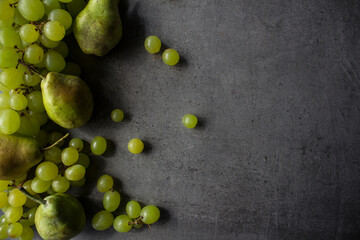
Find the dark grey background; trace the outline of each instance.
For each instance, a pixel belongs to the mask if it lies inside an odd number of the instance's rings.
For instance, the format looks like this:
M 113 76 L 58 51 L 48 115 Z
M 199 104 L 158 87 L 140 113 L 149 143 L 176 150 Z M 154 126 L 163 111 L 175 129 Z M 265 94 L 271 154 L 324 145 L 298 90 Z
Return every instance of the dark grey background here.
M 124 26 L 124 40 L 109 54 L 103 58 L 84 56 L 75 51 L 73 59 L 83 66 L 83 76 L 92 88 L 97 103 L 92 121 L 82 128 L 72 131 L 73 135 L 90 141 L 97 134 L 109 139 L 109 150 L 103 157 L 92 157 L 92 165 L 88 173 L 88 188 L 80 194 L 88 214 L 89 223 L 85 231 L 76 239 L 180 240 L 215 239 L 271 240 L 276 239 L 360 239 L 360 67 L 360 1 L 332 0 L 141 0 L 122 0 L 120 4 Z M 92 217 L 101 207 L 102 195 L 95 190 L 96 178 L 105 173 L 115 176 L 123 197 L 122 207 L 131 198 L 146 204 L 154 204 L 161 207 L 162 219 L 150 229 L 145 228 L 121 235 L 112 229 L 102 232 L 92 230 L 90 223 Z M 144 51 L 143 42 L 147 35 L 157 35 L 167 47 L 176 48 L 182 57 L 177 67 L 169 67 L 162 62 L 160 55 L 154 56 Z M 128 141 L 136 136 L 146 142 L 146 152 L 136 156 L 127 151 Z M 190 130 L 182 126 L 181 119 L 185 113 L 193 113 L 201 120 L 198 128 Z M 123 123 L 112 123 L 109 113 L 115 108 L 122 108 L 127 115 Z

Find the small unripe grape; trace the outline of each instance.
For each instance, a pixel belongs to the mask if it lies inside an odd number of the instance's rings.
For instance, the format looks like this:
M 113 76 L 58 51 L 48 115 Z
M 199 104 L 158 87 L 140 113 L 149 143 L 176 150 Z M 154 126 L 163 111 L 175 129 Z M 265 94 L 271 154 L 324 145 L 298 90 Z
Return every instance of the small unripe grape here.
M 144 46 L 145 44 L 145 48 L 148 52 L 153 54 L 159 52 L 161 48 L 161 43 L 160 39 L 156 36 L 150 36 L 146 38 L 145 41 Z
M 141 208 L 140 204 L 136 201 L 132 200 L 133 201 L 128 202 L 126 206 L 126 212 L 129 217 L 134 218 L 134 219 L 139 217 L 140 216 Z
M 62 193 L 66 192 L 69 188 L 70 187 L 70 183 L 68 179 L 59 175 L 52 181 L 52 187 L 54 191 L 58 193 Z
M 64 165 L 69 166 L 73 165 L 78 160 L 79 154 L 76 148 L 72 147 L 68 147 L 63 150 L 61 155 L 61 159 Z
M 111 176 L 107 175 L 102 175 L 98 180 L 97 184 L 97 188 L 99 192 L 105 192 L 109 190 L 113 187 L 114 181 L 113 183 L 113 178 Z
M 159 209 L 155 206 L 151 205 L 149 205 L 142 208 L 140 215 L 142 218 L 141 220 L 146 224 L 152 224 L 156 222 L 160 217 L 160 213 Z
M 111 114 L 111 119 L 115 122 L 121 122 L 124 118 L 124 112 L 122 110 L 118 109 L 114 109 Z
M 69 147 L 73 147 L 74 148 L 79 152 L 81 152 L 83 148 L 83 141 L 81 139 L 77 138 L 72 138 L 74 139 L 71 139 L 69 143 Z
M 92 140 L 91 145 L 91 151 L 96 155 L 100 155 L 104 153 L 106 151 L 107 145 L 106 139 L 100 136 L 97 136 Z
M 8 203 L 13 207 L 22 207 L 25 203 L 27 198 L 19 189 L 15 188 L 10 193 L 8 197 Z
M 62 150 L 60 148 L 56 147 L 53 147 L 45 151 L 44 152 L 44 156 L 46 160 L 53 162 L 57 164 L 61 162 L 61 158 Z
M 77 181 L 82 179 L 85 175 L 86 171 L 84 167 L 81 165 L 77 164 L 70 167 L 65 170 L 65 176 L 68 180 L 73 181 Z
M 45 35 L 49 40 L 56 41 L 60 41 L 64 38 L 65 34 L 65 29 L 63 25 L 59 22 L 57 21 L 48 21 L 44 26 L 43 31 Z
M 21 223 L 15 222 L 17 223 L 13 223 L 9 225 L 7 229 L 7 233 L 10 238 L 16 238 L 20 237 L 21 233 L 22 235 L 23 229 L 23 225 L 22 227 Z
M 198 120 L 195 115 L 189 114 L 185 114 L 187 115 L 184 115 L 182 119 L 183 125 L 187 128 L 193 128 L 197 125 L 198 121 Z
M 49 161 L 46 161 L 39 164 L 36 169 L 36 176 L 40 178 L 41 180 L 46 181 L 50 181 L 57 177 L 58 173 L 58 167 L 54 163 Z
M 79 164 L 85 167 L 85 168 L 89 168 L 88 167 L 90 163 L 90 160 L 88 156 L 87 155 L 83 153 L 79 153 L 79 157 L 77 162 L 75 163 L 78 164 Z
M 170 65 L 172 66 L 177 64 L 179 61 L 179 55 L 177 51 L 173 49 L 168 49 L 163 52 L 162 58 L 165 64 Z
M 121 199 L 120 193 L 114 190 L 112 191 L 110 190 L 105 193 L 103 197 L 103 203 L 104 209 L 110 212 L 112 212 L 116 210 L 119 207 Z
M 7 222 L 11 223 L 15 223 L 16 222 L 22 217 L 23 211 L 23 207 L 11 207 L 11 206 L 7 208 L 5 213 L 5 217 L 7 221 Z
M 131 230 L 132 229 L 132 225 L 130 224 L 128 224 L 132 222 L 132 220 L 129 216 L 125 215 L 119 215 L 114 219 L 113 226 L 114 229 L 119 232 L 127 232 Z
M 51 181 L 44 181 L 39 178 L 40 177 L 35 177 L 32 181 L 31 186 L 32 190 L 37 193 L 41 193 L 45 192 L 49 189 L 51 185 Z
M 144 148 L 144 143 L 139 139 L 135 138 L 135 139 L 130 140 L 128 144 L 128 149 L 131 153 L 136 154 L 138 154 L 142 152 Z
M 102 231 L 108 229 L 113 223 L 114 218 L 112 214 L 112 213 L 109 212 L 104 210 L 99 212 L 93 217 L 92 221 L 92 225 L 95 230 Z

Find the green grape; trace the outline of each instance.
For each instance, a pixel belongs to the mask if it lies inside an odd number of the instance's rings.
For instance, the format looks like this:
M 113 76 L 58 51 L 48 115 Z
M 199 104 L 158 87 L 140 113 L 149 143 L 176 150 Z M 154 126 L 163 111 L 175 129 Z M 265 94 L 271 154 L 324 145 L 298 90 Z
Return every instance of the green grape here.
M 18 239 L 19 240 L 32 240 L 34 237 L 34 232 L 30 226 L 25 226 L 23 227 L 23 231 L 22 233 Z
M 141 209 L 140 215 L 142 222 L 144 222 L 146 224 L 152 224 L 156 222 L 160 217 L 160 213 L 159 209 L 155 206 L 151 205 L 148 205 Z
M 129 224 L 133 221 L 132 220 L 129 216 L 125 215 L 120 215 L 116 217 L 113 222 L 113 228 L 118 232 L 127 232 L 131 230 L 132 228 L 132 224 Z
M 0 109 L 6 109 L 10 108 L 9 101 L 10 103 L 10 95 L 5 93 L 0 93 Z
M 81 187 L 85 184 L 86 180 L 86 177 L 83 177 L 83 178 L 77 181 L 70 181 L 70 185 L 74 187 Z
M 20 207 L 24 205 L 26 201 L 26 197 L 27 198 L 19 189 L 15 188 L 9 194 L 8 199 L 8 203 L 13 207 Z
M 97 136 L 92 140 L 91 145 L 91 151 L 96 155 L 100 155 L 104 153 L 106 151 L 107 145 L 106 139 L 100 136 Z
M 54 179 L 58 176 L 58 167 L 54 163 L 49 161 L 46 161 L 39 164 L 36 169 L 36 176 L 40 179 L 44 181 L 50 181 Z
M 49 138 L 49 144 L 52 145 L 56 142 L 63 137 L 63 134 L 59 132 L 51 132 Z M 58 147 L 62 147 L 64 143 L 64 141 L 61 141 L 55 145 Z
M 111 212 L 115 211 L 119 206 L 120 204 L 121 198 L 120 193 L 114 190 L 110 190 L 105 193 L 103 197 L 103 205 L 105 210 Z
M 62 73 L 75 76 L 80 76 L 81 74 L 81 69 L 79 65 L 75 63 L 71 62 L 66 62 L 66 65 L 62 72 Z
M 83 147 L 83 141 L 81 139 L 77 138 L 74 138 L 70 140 L 69 145 L 71 147 L 75 148 L 78 152 L 82 151 Z
M 63 56 L 59 53 L 53 50 L 51 50 L 47 52 L 44 57 L 45 63 L 47 70 L 51 71 L 52 72 L 60 72 L 64 69 L 66 64 Z
M 113 183 L 113 178 L 111 176 L 107 175 L 102 175 L 98 180 L 97 184 L 97 188 L 99 192 L 105 192 L 109 190 L 113 187 L 114 181 Z
M 179 55 L 177 51 L 173 49 L 168 49 L 164 51 L 162 55 L 162 58 L 165 64 L 170 65 L 172 66 L 177 64 L 179 61 Z
M 0 192 L 0 208 L 2 208 L 7 205 L 8 201 L 8 197 L 6 192 Z
M 7 230 L 8 224 L 0 224 L 0 239 L 7 239 L 8 237 Z
M 24 57 L 27 62 L 31 64 L 37 64 L 43 61 L 44 55 L 44 51 L 39 45 L 35 44 L 29 46 L 25 49 L 25 53 Z
M 19 54 L 17 52 L 14 48 L 7 47 L 3 47 L 1 48 L 0 49 L 0 68 L 12 68 L 16 67 L 18 58 L 19 58 Z M 2 75 L 1 73 L 0 76 Z
M 45 110 L 43 103 L 42 95 L 40 91 L 35 91 L 31 93 L 27 96 L 28 104 L 28 106 L 30 110 L 35 112 L 38 113 L 44 112 Z
M 92 220 L 92 225 L 95 230 L 102 231 L 108 229 L 113 223 L 114 218 L 112 214 L 113 213 L 107 212 L 109 211 L 102 210 L 95 215 Z
M 17 223 L 12 223 L 8 226 L 7 231 L 8 236 L 11 238 L 17 238 L 22 234 L 23 230 L 23 225 L 22 227 L 21 223 L 15 222 Z
M 22 94 L 11 94 L 10 96 L 10 100 L 9 104 L 12 109 L 17 111 L 24 110 L 27 106 L 27 98 Z
M 61 158 L 62 150 L 58 147 L 55 146 L 45 151 L 44 152 L 44 156 L 47 161 L 49 161 L 53 162 L 57 164 L 61 162 Z
M 14 89 L 20 87 L 20 86 L 23 82 L 23 72 L 15 68 L 7 68 L 9 69 L 4 69 L 0 74 L 0 81 L 3 86 L 9 89 Z
M 5 224 L 7 224 L 8 223 L 5 217 L 5 215 L 2 215 L 0 218 L 0 225 Z
M 32 195 L 33 195 L 37 194 L 32 190 L 31 186 L 32 180 L 27 180 L 22 186 L 26 191 Z
M 11 184 L 11 181 L 5 180 L 0 180 L 0 192 L 5 191 L 8 189 L 8 185 Z
M 29 73 L 27 73 L 23 75 L 23 81 L 25 85 L 30 86 L 34 86 L 38 85 L 41 81 L 42 80 L 38 75 Z
M 19 0 L 17 7 L 21 14 L 24 18 L 30 21 L 37 21 L 41 19 L 44 16 L 45 12 L 45 8 L 43 4 L 40 0 Z
M 34 207 L 30 209 L 27 213 L 28 216 L 27 217 L 31 224 L 32 225 L 34 224 L 35 220 L 36 211 L 38 207 Z
M 0 28 L 7 27 L 12 27 L 12 26 L 14 22 L 14 18 L 9 18 L 11 19 L 3 20 L 0 19 Z
M 62 193 L 66 192 L 69 188 L 70 187 L 70 183 L 68 179 L 62 176 L 58 175 L 52 182 L 52 187 L 54 191 L 58 193 Z
M 70 28 L 72 24 L 72 18 L 70 14 L 70 13 L 65 10 L 61 9 L 53 9 L 48 15 L 48 20 L 55 21 L 57 21 L 61 23 L 65 29 L 65 30 Z
M 84 167 L 81 165 L 77 164 L 70 167 L 65 170 L 65 176 L 68 180 L 73 181 L 77 181 L 82 179 L 85 175 L 86 171 Z
M 65 29 L 63 25 L 60 22 L 56 21 L 49 21 L 44 25 L 43 32 L 48 39 L 54 41 L 59 41 L 63 39 L 65 35 Z
M 133 201 L 128 202 L 126 206 L 126 212 L 128 216 L 135 219 L 135 218 L 139 218 L 141 210 L 141 208 L 140 204 L 136 201 L 132 200 Z
M 43 193 L 47 191 L 50 187 L 51 185 L 51 181 L 44 181 L 39 178 L 40 177 L 35 177 L 32 181 L 31 186 L 32 190 L 37 193 Z
M 90 160 L 88 156 L 87 155 L 83 153 L 79 153 L 79 157 L 77 162 L 76 163 L 76 164 L 80 164 L 81 165 L 85 167 L 83 168 L 88 168 L 89 164 L 90 164 Z
M 52 187 L 51 185 L 48 190 L 45 192 L 49 195 L 53 195 L 56 194 L 56 193 Z
M 60 41 L 53 41 L 49 39 L 44 35 L 46 34 L 42 34 L 40 37 L 40 40 L 41 44 L 47 48 L 53 48 L 57 47 L 60 43 Z
M 4 47 L 10 47 L 12 48 L 16 46 L 19 47 L 21 46 L 21 41 L 19 35 L 14 28 L 10 27 L 0 28 L 0 45 L 2 45 Z
M 85 8 L 86 4 L 84 0 L 74 0 L 69 3 L 66 4 L 67 9 L 69 13 L 70 13 L 73 18 L 77 18 L 75 17 Z
M 20 117 L 20 126 L 18 130 L 16 132 L 26 136 L 32 137 L 38 134 L 40 130 L 40 125 L 37 119 L 30 117 L 32 116 L 27 115 Z
M 115 122 L 121 122 L 124 118 L 124 112 L 122 110 L 118 109 L 114 109 L 111 114 L 111 119 Z
M 37 120 L 40 126 L 41 126 L 47 123 L 49 118 L 46 112 L 37 113 L 33 111 L 29 111 L 29 116 L 32 118 Z
M 142 152 L 144 148 L 144 144 L 140 139 L 134 138 L 136 139 L 131 139 L 128 144 L 128 149 L 131 153 L 136 154 L 138 154 Z
M 8 0 L 1 0 L 0 3 L 0 10 L 1 14 L 0 16 L 0 20 L 6 20 L 10 19 L 14 16 L 15 12 L 15 8 L 11 7 L 10 5 L 10 1 Z
M 39 145 L 40 148 L 44 148 L 48 143 L 49 134 L 44 130 L 43 129 L 39 131 L 40 132 L 33 137 L 38 141 Z
M 195 115 L 189 114 L 185 114 L 187 115 L 184 115 L 182 119 L 183 125 L 187 128 L 193 128 L 197 125 L 198 121 L 198 120 Z
M 66 148 L 62 151 L 61 158 L 62 161 L 65 166 L 70 166 L 74 164 L 78 160 L 79 154 L 76 148 L 72 147 L 67 147 L 69 148 Z M 79 177 L 78 181 L 80 179 Z
M 12 206 L 8 207 L 5 213 L 5 217 L 7 221 L 7 222 L 11 223 L 15 223 L 16 222 L 22 217 L 23 211 L 23 207 L 10 207 Z
M 21 14 L 18 9 L 15 10 L 14 19 L 14 23 L 15 23 L 20 26 L 25 25 L 23 24 L 27 24 L 30 22 L 24 18 Z
M 31 24 L 25 24 L 24 26 L 23 24 L 19 30 L 19 32 L 20 38 L 24 41 L 28 43 L 32 43 L 38 40 L 40 34 L 36 26 L 35 26 Z
M 68 56 L 69 50 L 69 49 L 67 45 L 64 41 L 60 41 L 59 45 L 55 48 L 53 49 L 59 53 L 65 58 Z
M 60 4 L 58 0 L 43 0 L 43 3 L 45 7 L 45 14 L 48 15 L 53 9 L 57 9 L 61 8 Z
M 0 131 L 5 134 L 12 134 L 16 132 L 19 129 L 20 125 L 20 118 L 19 114 L 15 111 L 10 109 L 5 109 L 0 111 Z
M 150 53 L 154 54 L 159 52 L 161 48 L 161 43 L 160 39 L 156 36 L 150 36 L 146 38 L 145 41 L 144 46 L 145 44 L 145 49 Z

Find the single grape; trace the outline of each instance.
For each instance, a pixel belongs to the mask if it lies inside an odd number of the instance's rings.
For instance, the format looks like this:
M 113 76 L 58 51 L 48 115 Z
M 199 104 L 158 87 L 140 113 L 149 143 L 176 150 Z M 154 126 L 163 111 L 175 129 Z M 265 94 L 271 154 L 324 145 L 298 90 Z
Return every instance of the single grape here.
M 44 181 L 39 178 L 40 177 L 35 177 L 32 181 L 31 186 L 32 190 L 37 193 L 43 193 L 47 191 L 50 187 L 51 185 L 51 181 Z
M 80 76 L 81 74 L 81 69 L 79 65 L 75 63 L 71 62 L 66 62 L 66 65 L 62 72 L 62 73 L 75 76 Z
M 99 212 L 93 217 L 92 221 L 92 225 L 95 230 L 102 231 L 108 229 L 113 224 L 114 218 L 112 214 L 112 213 L 109 212 L 104 210 Z
M 23 72 L 15 68 L 10 68 L 6 69 L 3 69 L 0 75 L 0 83 L 5 87 L 9 89 L 14 89 L 20 87 L 20 86 L 23 82 Z
M 25 24 L 24 26 L 23 24 L 19 30 L 19 35 L 23 41 L 27 42 L 28 43 L 32 43 L 36 41 L 39 38 L 40 34 L 37 28 L 37 27 L 32 24 Z
M 47 123 L 49 118 L 46 112 L 37 113 L 33 111 L 29 111 L 29 116 L 32 118 L 37 120 L 40 125 L 41 126 Z
M 29 21 L 22 16 L 18 9 L 15 10 L 14 19 L 14 23 L 20 26 L 24 25 L 29 23 Z
M 69 53 L 69 49 L 67 45 L 64 41 L 60 41 L 59 45 L 55 48 L 53 49 L 59 53 L 65 58 L 67 57 Z M 66 66 L 65 67 L 66 69 Z
M 46 68 L 51 72 L 61 72 L 65 67 L 66 63 L 63 56 L 59 53 L 54 50 L 51 50 L 47 52 L 44 57 Z
M 8 201 L 8 197 L 6 192 L 0 192 L 0 208 L 2 208 L 7 205 Z
M 118 215 L 114 220 L 113 224 L 113 228 L 118 232 L 127 232 L 131 230 L 132 228 L 132 223 L 131 225 L 132 220 L 129 216 L 125 215 Z
M 72 24 L 72 18 L 70 14 L 70 13 L 65 10 L 61 9 L 53 9 L 48 15 L 48 20 L 55 21 L 57 21 L 61 23 L 65 29 L 66 30 L 70 28 Z
M 52 182 L 52 187 L 54 191 L 58 193 L 62 193 L 66 192 L 69 188 L 70 187 L 70 183 L 68 179 L 62 176 L 58 175 Z
M 16 132 L 26 136 L 32 137 L 38 134 L 40 130 L 40 125 L 37 119 L 33 118 L 29 115 L 25 115 L 20 118 L 20 126 L 18 130 Z
M 55 146 L 49 149 L 44 151 L 44 156 L 46 160 L 53 162 L 56 164 L 60 163 L 61 161 L 62 150 L 58 147 Z
M 31 93 L 27 96 L 28 104 L 28 106 L 30 110 L 35 112 L 38 113 L 44 112 L 45 110 L 43 103 L 42 93 L 39 91 L 35 91 Z
M 134 138 L 136 139 L 131 139 L 128 144 L 128 149 L 131 153 L 136 154 L 138 154 L 142 152 L 144 148 L 144 144 L 140 139 Z
M 84 0 L 74 0 L 66 4 L 67 9 L 69 13 L 70 13 L 73 18 L 77 18 L 75 17 L 85 8 L 86 4 Z
M 83 168 L 88 168 L 89 164 L 90 164 L 90 160 L 88 156 L 87 155 L 83 153 L 79 153 L 79 157 L 77 162 L 76 163 L 76 164 L 80 164 L 81 165 L 85 167 Z
M 37 21 L 41 19 L 44 16 L 45 12 L 45 8 L 43 4 L 40 0 L 19 0 L 18 3 L 17 7 L 21 14 L 24 18 L 30 21 Z
M 160 217 L 160 213 L 159 209 L 155 206 L 151 205 L 148 205 L 141 209 L 140 215 L 142 222 L 144 222 L 146 224 L 152 224 L 156 222 Z
M 19 55 L 16 50 L 16 49 L 8 47 L 4 47 L 0 48 L 0 68 L 14 68 L 17 66 L 18 62 Z M 3 72 L 0 76 L 6 71 L 4 69 Z
M 9 104 L 12 109 L 15 110 L 19 111 L 24 110 L 27 106 L 27 98 L 22 94 L 11 94 L 10 96 L 10 100 Z
M 83 178 L 77 181 L 70 181 L 70 185 L 74 187 L 81 187 L 85 184 L 86 180 L 86 179 L 85 175 Z
M 145 44 L 145 48 L 148 52 L 153 54 L 159 52 L 161 48 L 161 43 L 160 39 L 156 36 L 150 36 L 146 38 L 145 41 L 144 46 Z
M 43 32 L 48 39 L 54 41 L 60 41 L 64 38 L 65 34 L 65 29 L 63 25 L 60 22 L 56 21 L 48 21 L 44 26 Z M 52 11 L 56 11 L 58 9 L 56 9 Z
M 141 208 L 140 204 L 136 201 L 132 200 L 133 201 L 128 202 L 126 206 L 126 212 L 128 216 L 135 219 L 135 218 L 139 218 L 141 210 Z
M 15 111 L 10 109 L 2 109 L 4 110 L 0 110 L 0 131 L 5 134 L 12 134 L 16 132 L 19 129 L 20 125 L 20 118 L 19 114 Z
M 5 217 L 7 221 L 7 222 L 11 223 L 15 223 L 16 222 L 22 217 L 23 211 L 23 207 L 10 207 L 12 206 L 8 207 L 5 213 Z
M 77 181 L 82 179 L 85 175 L 86 171 L 84 167 L 81 165 L 77 164 L 70 167 L 65 170 L 65 176 L 68 180 L 73 181 Z
M 114 181 L 113 183 L 113 178 L 111 176 L 107 175 L 102 175 L 98 180 L 97 184 L 97 188 L 99 192 L 105 192 L 109 190 L 113 187 Z
M 34 207 L 30 209 L 27 213 L 28 216 L 27 217 L 31 224 L 33 225 L 35 221 L 35 219 L 36 211 L 38 207 Z
M 193 128 L 197 125 L 198 121 L 198 120 L 195 115 L 189 114 L 185 114 L 187 115 L 184 115 L 182 119 L 183 125 L 187 128 Z
M 8 226 L 7 231 L 8 236 L 11 238 L 17 238 L 21 235 L 23 231 L 23 227 L 20 223 L 16 222 L 17 223 L 12 223 Z
M 115 211 L 119 206 L 120 204 L 121 198 L 120 193 L 114 190 L 110 190 L 105 193 L 103 197 L 103 205 L 105 210 L 111 212 Z
M 15 46 L 17 47 L 21 47 L 21 40 L 18 33 L 16 31 L 13 27 L 2 27 L 4 28 L 0 28 L 0 45 L 2 45 L 4 47 L 9 47 L 14 48 Z
M 74 138 L 70 140 L 69 145 L 69 146 L 74 148 L 79 152 L 81 152 L 83 148 L 83 141 L 81 139 L 77 138 Z
M 24 205 L 26 201 L 26 197 L 19 189 L 15 188 L 9 194 L 8 199 L 8 203 L 13 207 L 20 207 Z
M 31 186 L 32 180 L 27 180 L 22 186 L 26 191 L 32 195 L 33 195 L 37 194 L 32 190 Z
M 118 109 L 114 109 L 111 113 L 111 119 L 115 122 L 121 122 L 124 118 L 124 112 L 122 110 Z
M 61 8 L 60 4 L 58 0 L 43 0 L 43 3 L 45 7 L 45 14 L 47 15 L 54 9 L 59 9 Z
M 91 145 L 91 151 L 96 155 L 100 155 L 104 153 L 106 151 L 107 145 L 106 139 L 100 136 L 97 136 L 92 140 Z
M 23 81 L 25 85 L 30 86 L 34 86 L 38 85 L 41 81 L 42 80 L 38 75 L 29 73 L 27 73 L 23 75 Z
M 72 147 L 67 147 L 69 148 L 66 148 L 62 151 L 61 158 L 62 161 L 65 166 L 70 166 L 74 164 L 78 160 L 79 154 L 76 148 Z
M 42 34 L 40 37 L 40 40 L 41 44 L 47 48 L 51 48 L 49 49 L 57 47 L 60 43 L 60 41 L 53 41 L 49 39 L 44 35 L 46 34 Z
M 34 232 L 30 226 L 24 226 L 23 229 L 22 233 L 18 239 L 19 240 L 32 240 L 34 237 Z
M 42 180 L 45 181 L 50 181 L 57 177 L 58 173 L 58 167 L 53 162 L 49 161 L 46 161 L 39 164 L 36 169 L 36 176 Z
M 10 107 L 9 102 L 10 104 L 10 95 L 5 93 L 0 93 L 0 109 L 9 109 Z
M 168 49 L 164 51 L 162 55 L 162 58 L 165 64 L 170 65 L 172 66 L 177 64 L 179 61 L 179 55 L 177 51 L 173 49 Z
M 63 137 L 63 134 L 59 132 L 51 132 L 49 136 L 49 144 L 52 145 L 56 142 Z M 55 145 L 58 147 L 62 147 L 64 143 L 64 141 L 61 141 Z
M 0 239 L 7 239 L 8 237 L 7 230 L 8 224 L 0 224 Z
M 44 148 L 48 143 L 49 135 L 46 131 L 42 129 L 42 130 L 38 131 L 40 132 L 33 137 L 38 141 L 39 145 L 40 148 Z
M 5 191 L 8 189 L 8 185 L 12 182 L 11 181 L 7 180 L 0 180 L 0 192 Z
M 0 16 L 0 20 L 6 20 L 10 19 L 14 16 L 15 12 L 15 8 L 11 7 L 10 5 L 10 1 L 8 0 L 3 0 L 1 1 L 0 2 L 0 10 L 1 14 Z
M 29 46 L 25 49 L 25 53 L 24 57 L 27 62 L 31 64 L 37 64 L 43 61 L 44 55 L 44 51 L 38 44 L 34 44 Z

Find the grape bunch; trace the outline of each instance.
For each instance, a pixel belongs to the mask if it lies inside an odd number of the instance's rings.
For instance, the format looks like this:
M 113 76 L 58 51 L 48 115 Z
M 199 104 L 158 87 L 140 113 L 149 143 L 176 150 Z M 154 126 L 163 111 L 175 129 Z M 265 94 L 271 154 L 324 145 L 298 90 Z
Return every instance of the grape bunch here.
M 120 193 L 113 188 L 114 182 L 112 177 L 108 175 L 102 175 L 98 180 L 97 184 L 97 188 L 99 192 L 104 193 L 103 200 L 103 205 L 104 209 L 95 214 L 92 220 L 92 225 L 95 230 L 102 231 L 107 229 L 112 226 L 118 232 L 127 232 L 133 228 L 140 228 L 145 224 L 149 225 L 157 222 L 160 217 L 160 211 L 156 206 L 152 205 L 148 205 L 142 208 L 138 202 L 133 200 L 128 202 L 126 205 L 126 214 L 119 215 L 114 218 L 113 212 L 117 210 L 120 205 L 121 199 Z
M 90 162 L 90 158 L 86 154 L 82 152 L 84 144 L 82 140 L 78 138 L 74 138 L 69 141 L 69 146 L 65 148 L 61 149 L 64 143 L 62 134 L 59 132 L 53 132 L 48 135 L 46 131 L 42 130 L 45 137 L 41 141 L 46 145 L 53 144 L 44 151 L 44 161 L 37 165 L 33 178 L 29 178 L 30 173 L 13 181 L 0 181 L 0 207 L 4 213 L 0 218 L 0 239 L 6 239 L 7 237 L 18 238 L 21 240 L 28 240 L 33 238 L 34 234 L 32 227 L 34 223 L 35 214 L 38 204 L 25 196 L 25 194 L 19 190 L 20 186 L 33 196 L 40 197 L 39 194 L 52 195 L 58 193 L 64 193 L 68 191 L 70 186 L 77 187 L 82 187 L 86 182 L 85 174 Z

